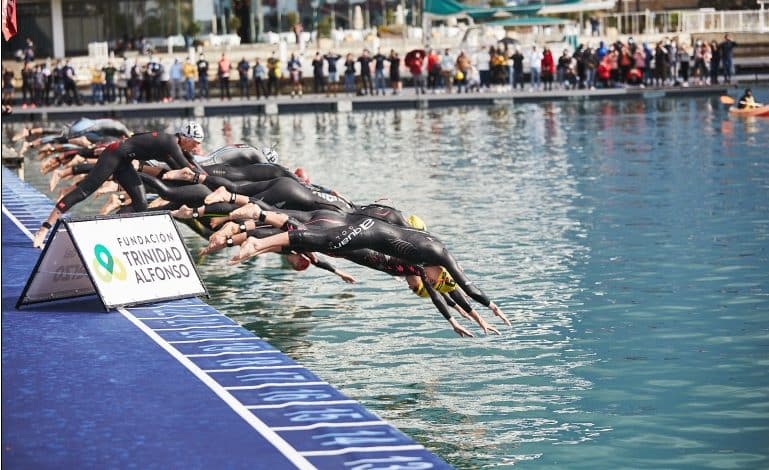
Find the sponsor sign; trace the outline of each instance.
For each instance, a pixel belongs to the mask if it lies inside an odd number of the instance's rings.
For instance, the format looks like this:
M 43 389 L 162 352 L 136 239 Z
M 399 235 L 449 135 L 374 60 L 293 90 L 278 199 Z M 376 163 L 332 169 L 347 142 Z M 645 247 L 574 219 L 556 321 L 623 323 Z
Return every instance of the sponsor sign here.
M 17 305 L 67 298 L 95 293 L 99 295 L 106 309 L 171 299 L 208 295 L 175 223 L 168 212 L 160 212 L 66 220 L 58 222 L 45 247 Z

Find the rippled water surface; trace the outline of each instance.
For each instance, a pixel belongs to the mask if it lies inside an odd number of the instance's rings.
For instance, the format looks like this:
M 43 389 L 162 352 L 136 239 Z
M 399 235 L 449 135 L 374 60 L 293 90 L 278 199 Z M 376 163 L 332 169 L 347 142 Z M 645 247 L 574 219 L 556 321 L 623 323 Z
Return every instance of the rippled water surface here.
M 322 270 L 294 273 L 272 255 L 230 268 L 224 252 L 202 259 L 199 267 L 212 294 L 211 303 L 407 433 L 458 468 L 769 468 L 769 120 L 731 119 L 715 97 L 606 102 L 600 101 L 460 109 L 259 117 L 210 118 L 206 122 L 210 150 L 226 142 L 275 143 L 285 165 L 306 167 L 316 183 L 336 188 L 358 203 L 386 197 L 406 212 L 419 214 L 449 247 L 471 278 L 503 308 L 514 324 L 499 336 L 478 336 L 472 339 L 457 338 L 429 301 L 410 294 L 404 283 L 343 261 L 335 261 L 360 282 L 349 286 Z M 135 129 L 163 126 L 165 122 L 127 121 Z M 204 242 L 192 234 L 187 242 L 195 250 Z M 34 162 L 26 172 L 40 185 Z M 479 305 L 479 311 L 496 324 L 490 312 Z

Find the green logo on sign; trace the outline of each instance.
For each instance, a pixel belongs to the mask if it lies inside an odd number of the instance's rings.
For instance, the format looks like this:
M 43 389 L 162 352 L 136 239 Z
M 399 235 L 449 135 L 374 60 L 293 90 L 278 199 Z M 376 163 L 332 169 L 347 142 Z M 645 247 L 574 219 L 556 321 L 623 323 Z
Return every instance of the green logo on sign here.
M 92 266 L 97 276 L 104 282 L 110 282 L 114 279 L 122 281 L 126 279 L 127 273 L 125 266 L 119 259 L 115 259 L 104 245 L 98 244 L 94 246 L 94 253 L 95 257 L 92 262 Z

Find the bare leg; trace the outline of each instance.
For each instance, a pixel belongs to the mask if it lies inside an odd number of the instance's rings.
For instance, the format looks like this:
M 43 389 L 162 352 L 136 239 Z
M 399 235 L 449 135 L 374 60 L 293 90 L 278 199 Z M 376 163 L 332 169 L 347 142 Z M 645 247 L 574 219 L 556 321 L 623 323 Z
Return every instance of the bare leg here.
M 229 264 L 236 264 L 254 256 L 258 256 L 265 253 L 272 252 L 278 252 L 284 247 L 289 246 L 289 237 L 287 232 L 283 232 L 262 239 L 258 239 L 254 237 L 249 237 L 241 246 L 238 254 L 230 259 Z

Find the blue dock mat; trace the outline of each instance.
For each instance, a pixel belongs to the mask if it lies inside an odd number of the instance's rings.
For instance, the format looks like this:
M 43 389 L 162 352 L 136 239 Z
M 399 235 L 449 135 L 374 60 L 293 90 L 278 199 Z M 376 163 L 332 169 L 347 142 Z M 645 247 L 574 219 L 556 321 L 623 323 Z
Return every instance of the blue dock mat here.
M 414 469 L 451 468 L 444 461 L 268 344 L 199 299 L 188 299 L 120 309 L 106 314 L 96 296 L 16 309 L 15 304 L 41 251 L 32 248 L 30 236 L 53 206 L 49 200 L 3 167 L 2 186 L 2 462 L 6 468 L 228 468 Z

